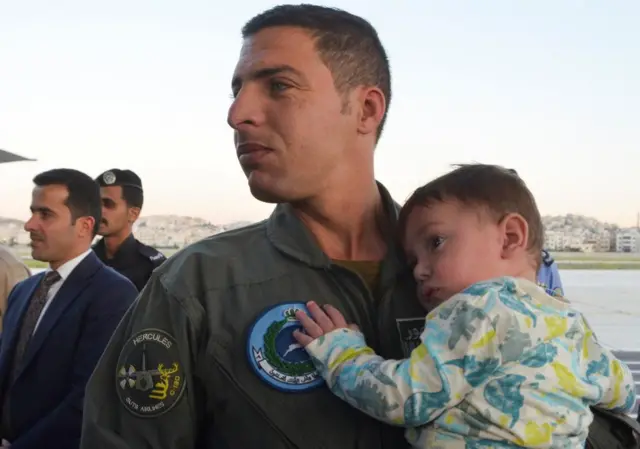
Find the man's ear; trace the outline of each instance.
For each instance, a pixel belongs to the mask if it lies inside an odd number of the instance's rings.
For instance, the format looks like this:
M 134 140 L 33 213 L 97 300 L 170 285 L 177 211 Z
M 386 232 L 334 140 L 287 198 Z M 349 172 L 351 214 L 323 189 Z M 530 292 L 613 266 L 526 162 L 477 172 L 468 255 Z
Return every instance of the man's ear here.
M 90 216 L 81 217 L 76 220 L 76 226 L 77 226 L 81 236 L 93 236 L 93 232 L 95 223 L 96 222 L 94 218 Z
M 529 231 L 527 222 L 520 214 L 514 213 L 506 215 L 500 222 L 503 243 L 502 246 L 502 259 L 510 259 L 515 253 L 522 250 L 526 251 L 529 243 L 528 240 L 528 235 Z
M 132 224 L 138 219 L 141 211 L 141 209 L 137 207 L 132 207 L 128 208 L 128 222 Z
M 359 115 L 358 132 L 361 134 L 373 134 L 377 133 L 379 127 L 384 117 L 387 105 L 383 92 L 378 87 L 365 87 L 359 93 L 359 102 L 361 110 Z

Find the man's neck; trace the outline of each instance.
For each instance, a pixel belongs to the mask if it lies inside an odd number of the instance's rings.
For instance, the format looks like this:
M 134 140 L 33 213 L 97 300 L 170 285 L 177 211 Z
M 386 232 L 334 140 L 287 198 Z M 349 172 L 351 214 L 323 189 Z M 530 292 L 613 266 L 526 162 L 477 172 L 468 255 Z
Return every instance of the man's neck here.
M 90 245 L 85 245 L 87 246 L 82 246 L 78 248 L 71 252 L 68 256 L 61 260 L 53 261 L 49 261 L 49 265 L 51 270 L 58 270 L 61 266 L 77 257 L 86 252 L 90 249 Z
M 122 244 L 132 233 L 131 229 L 127 229 L 119 233 L 110 235 L 103 238 L 105 249 L 105 254 L 108 259 L 113 258 Z
M 370 183 L 359 186 L 350 185 L 347 189 L 335 189 L 311 200 L 292 205 L 296 214 L 303 222 L 315 237 L 320 247 L 329 258 L 341 260 L 361 260 L 378 261 L 383 259 L 387 249 L 386 240 L 384 236 L 388 223 L 388 219 L 385 214 L 380 193 L 375 182 L 371 177 Z

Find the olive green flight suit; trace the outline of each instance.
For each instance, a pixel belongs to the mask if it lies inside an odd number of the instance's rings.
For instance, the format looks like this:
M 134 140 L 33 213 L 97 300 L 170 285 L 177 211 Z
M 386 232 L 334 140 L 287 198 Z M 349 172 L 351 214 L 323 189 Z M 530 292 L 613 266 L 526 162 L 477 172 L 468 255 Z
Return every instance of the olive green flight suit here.
M 248 340 L 251 327 L 267 309 L 280 303 L 315 301 L 334 305 L 363 330 L 370 345 L 382 356 L 388 358 L 406 358 L 417 342 L 424 323 L 425 313 L 416 300 L 414 282 L 400 250 L 394 243 L 394 236 L 389 236 L 389 252 L 381 267 L 377 291 L 371 294 L 360 276 L 332 262 L 319 248 L 314 239 L 288 205 L 280 204 L 266 221 L 245 228 L 216 235 L 184 249 L 158 268 L 114 334 L 87 387 L 84 413 L 82 449 L 202 449 L 206 448 L 255 449 L 399 449 L 407 447 L 402 429 L 380 423 L 357 411 L 331 394 L 322 381 L 317 388 L 302 392 L 285 392 L 274 388 L 256 374 L 249 361 Z M 384 187 L 379 186 L 386 210 L 393 224 L 397 219 L 398 208 Z

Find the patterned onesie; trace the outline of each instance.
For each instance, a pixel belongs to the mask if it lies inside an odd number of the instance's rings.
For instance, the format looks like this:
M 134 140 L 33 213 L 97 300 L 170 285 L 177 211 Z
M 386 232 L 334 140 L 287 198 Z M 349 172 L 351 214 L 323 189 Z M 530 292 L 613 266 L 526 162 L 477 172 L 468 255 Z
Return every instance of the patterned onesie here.
M 416 448 L 441 449 L 468 449 L 534 447 L 559 449 L 583 448 L 592 418 L 589 406 L 595 405 L 623 412 L 631 411 L 635 401 L 635 386 L 629 369 L 608 350 L 601 346 L 582 315 L 561 298 L 552 297 L 534 283 L 527 280 L 506 277 L 476 284 L 449 299 L 428 314 L 420 345 L 405 360 L 384 360 L 367 347 L 362 333 L 346 329 L 336 330 L 312 342 L 307 349 L 333 393 L 353 406 L 377 419 L 407 428 L 407 439 Z

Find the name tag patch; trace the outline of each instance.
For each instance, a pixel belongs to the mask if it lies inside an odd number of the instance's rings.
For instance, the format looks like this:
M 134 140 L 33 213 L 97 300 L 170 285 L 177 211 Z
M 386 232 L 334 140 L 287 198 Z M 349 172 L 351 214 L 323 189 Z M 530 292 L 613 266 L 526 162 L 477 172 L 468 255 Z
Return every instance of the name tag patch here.
M 409 358 L 411 351 L 420 345 L 420 336 L 424 330 L 425 318 L 423 315 L 422 317 L 410 318 L 396 319 L 396 324 L 402 346 L 404 356 Z

